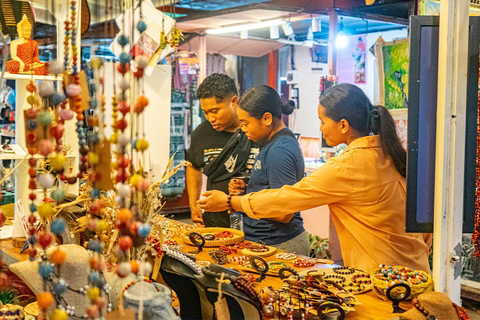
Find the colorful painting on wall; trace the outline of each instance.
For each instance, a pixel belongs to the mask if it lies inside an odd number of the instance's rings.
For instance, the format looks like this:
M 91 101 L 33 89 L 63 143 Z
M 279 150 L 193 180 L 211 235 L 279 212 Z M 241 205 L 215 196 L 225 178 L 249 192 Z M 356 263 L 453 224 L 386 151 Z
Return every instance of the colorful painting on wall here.
M 362 84 L 366 84 L 366 50 L 367 44 L 366 39 L 366 35 L 357 35 L 348 37 L 348 45 L 344 48 L 337 50 L 337 69 L 338 83 Z
M 354 79 L 355 84 L 366 84 L 366 36 L 364 35 L 358 37 L 356 43 L 355 47 L 352 54 L 354 61 L 354 73 L 355 81 Z
M 408 108 L 408 94 L 409 46 L 408 39 L 402 39 L 402 40 L 385 43 L 382 47 L 383 66 L 384 76 L 384 104 L 387 109 Z

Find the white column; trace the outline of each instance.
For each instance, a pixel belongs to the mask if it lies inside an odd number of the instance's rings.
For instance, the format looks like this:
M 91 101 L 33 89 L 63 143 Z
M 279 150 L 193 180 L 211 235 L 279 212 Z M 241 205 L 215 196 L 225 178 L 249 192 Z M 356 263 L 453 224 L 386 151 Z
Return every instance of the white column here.
M 436 291 L 445 292 L 455 303 L 460 304 L 460 264 L 463 218 L 463 190 L 464 168 L 467 69 L 468 55 L 468 40 L 469 28 L 468 19 L 469 1 L 441 0 L 439 52 L 437 125 L 436 150 L 435 196 L 434 219 L 433 278 Z
M 329 37 L 328 44 L 329 42 L 328 51 L 328 75 L 336 75 L 337 65 L 337 56 L 336 39 L 338 31 L 338 13 L 336 9 L 332 9 L 329 13 Z
M 199 70 L 198 81 L 198 85 L 200 85 L 206 77 L 207 59 L 207 48 L 206 35 L 202 35 L 198 38 L 200 39 L 199 44 Z

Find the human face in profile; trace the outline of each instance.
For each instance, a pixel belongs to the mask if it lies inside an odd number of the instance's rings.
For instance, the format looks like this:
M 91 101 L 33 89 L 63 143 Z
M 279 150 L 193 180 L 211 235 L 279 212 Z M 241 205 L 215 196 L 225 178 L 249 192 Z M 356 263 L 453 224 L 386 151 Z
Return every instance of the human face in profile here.
M 222 100 L 218 100 L 214 97 L 200 99 L 201 108 L 206 118 L 210 123 L 215 130 L 219 132 L 225 131 L 229 132 L 233 132 L 237 129 L 239 124 L 238 119 L 236 112 L 237 105 L 238 101 L 238 97 L 235 94 L 234 96 L 226 98 Z

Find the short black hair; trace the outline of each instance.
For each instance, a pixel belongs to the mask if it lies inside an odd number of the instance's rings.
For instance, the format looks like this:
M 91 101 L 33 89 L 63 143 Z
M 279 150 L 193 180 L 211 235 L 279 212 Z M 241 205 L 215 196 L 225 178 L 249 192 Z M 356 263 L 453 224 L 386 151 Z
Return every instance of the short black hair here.
M 228 76 L 224 74 L 214 73 L 204 79 L 204 80 L 200 85 L 197 90 L 197 98 L 202 99 L 215 97 L 219 102 L 227 98 L 238 94 L 235 84 L 234 80 Z

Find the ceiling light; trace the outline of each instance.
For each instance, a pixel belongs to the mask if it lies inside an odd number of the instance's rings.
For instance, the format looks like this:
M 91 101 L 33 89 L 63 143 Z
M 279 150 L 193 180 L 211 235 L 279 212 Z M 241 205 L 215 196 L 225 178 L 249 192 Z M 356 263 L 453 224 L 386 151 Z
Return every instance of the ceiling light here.
M 270 26 L 270 39 L 279 39 L 279 29 L 278 25 L 273 25 L 275 26 Z
M 218 28 L 214 29 L 207 29 L 206 32 L 208 34 L 218 34 L 229 33 L 240 32 L 244 30 L 249 30 L 263 28 L 272 26 L 277 25 L 282 25 L 286 23 L 285 21 L 280 19 L 275 19 L 277 20 L 270 20 L 253 23 L 244 24 L 227 27 Z
M 344 31 L 343 18 L 342 16 L 339 29 L 335 42 L 336 47 L 342 49 L 340 48 L 345 48 L 348 44 L 348 38 L 345 32 Z
M 293 34 L 294 32 L 293 28 L 292 27 L 290 22 L 283 24 L 282 27 L 284 33 L 287 37 Z
M 249 31 L 247 30 L 242 30 L 240 33 L 240 38 L 243 39 L 248 39 L 249 33 Z

